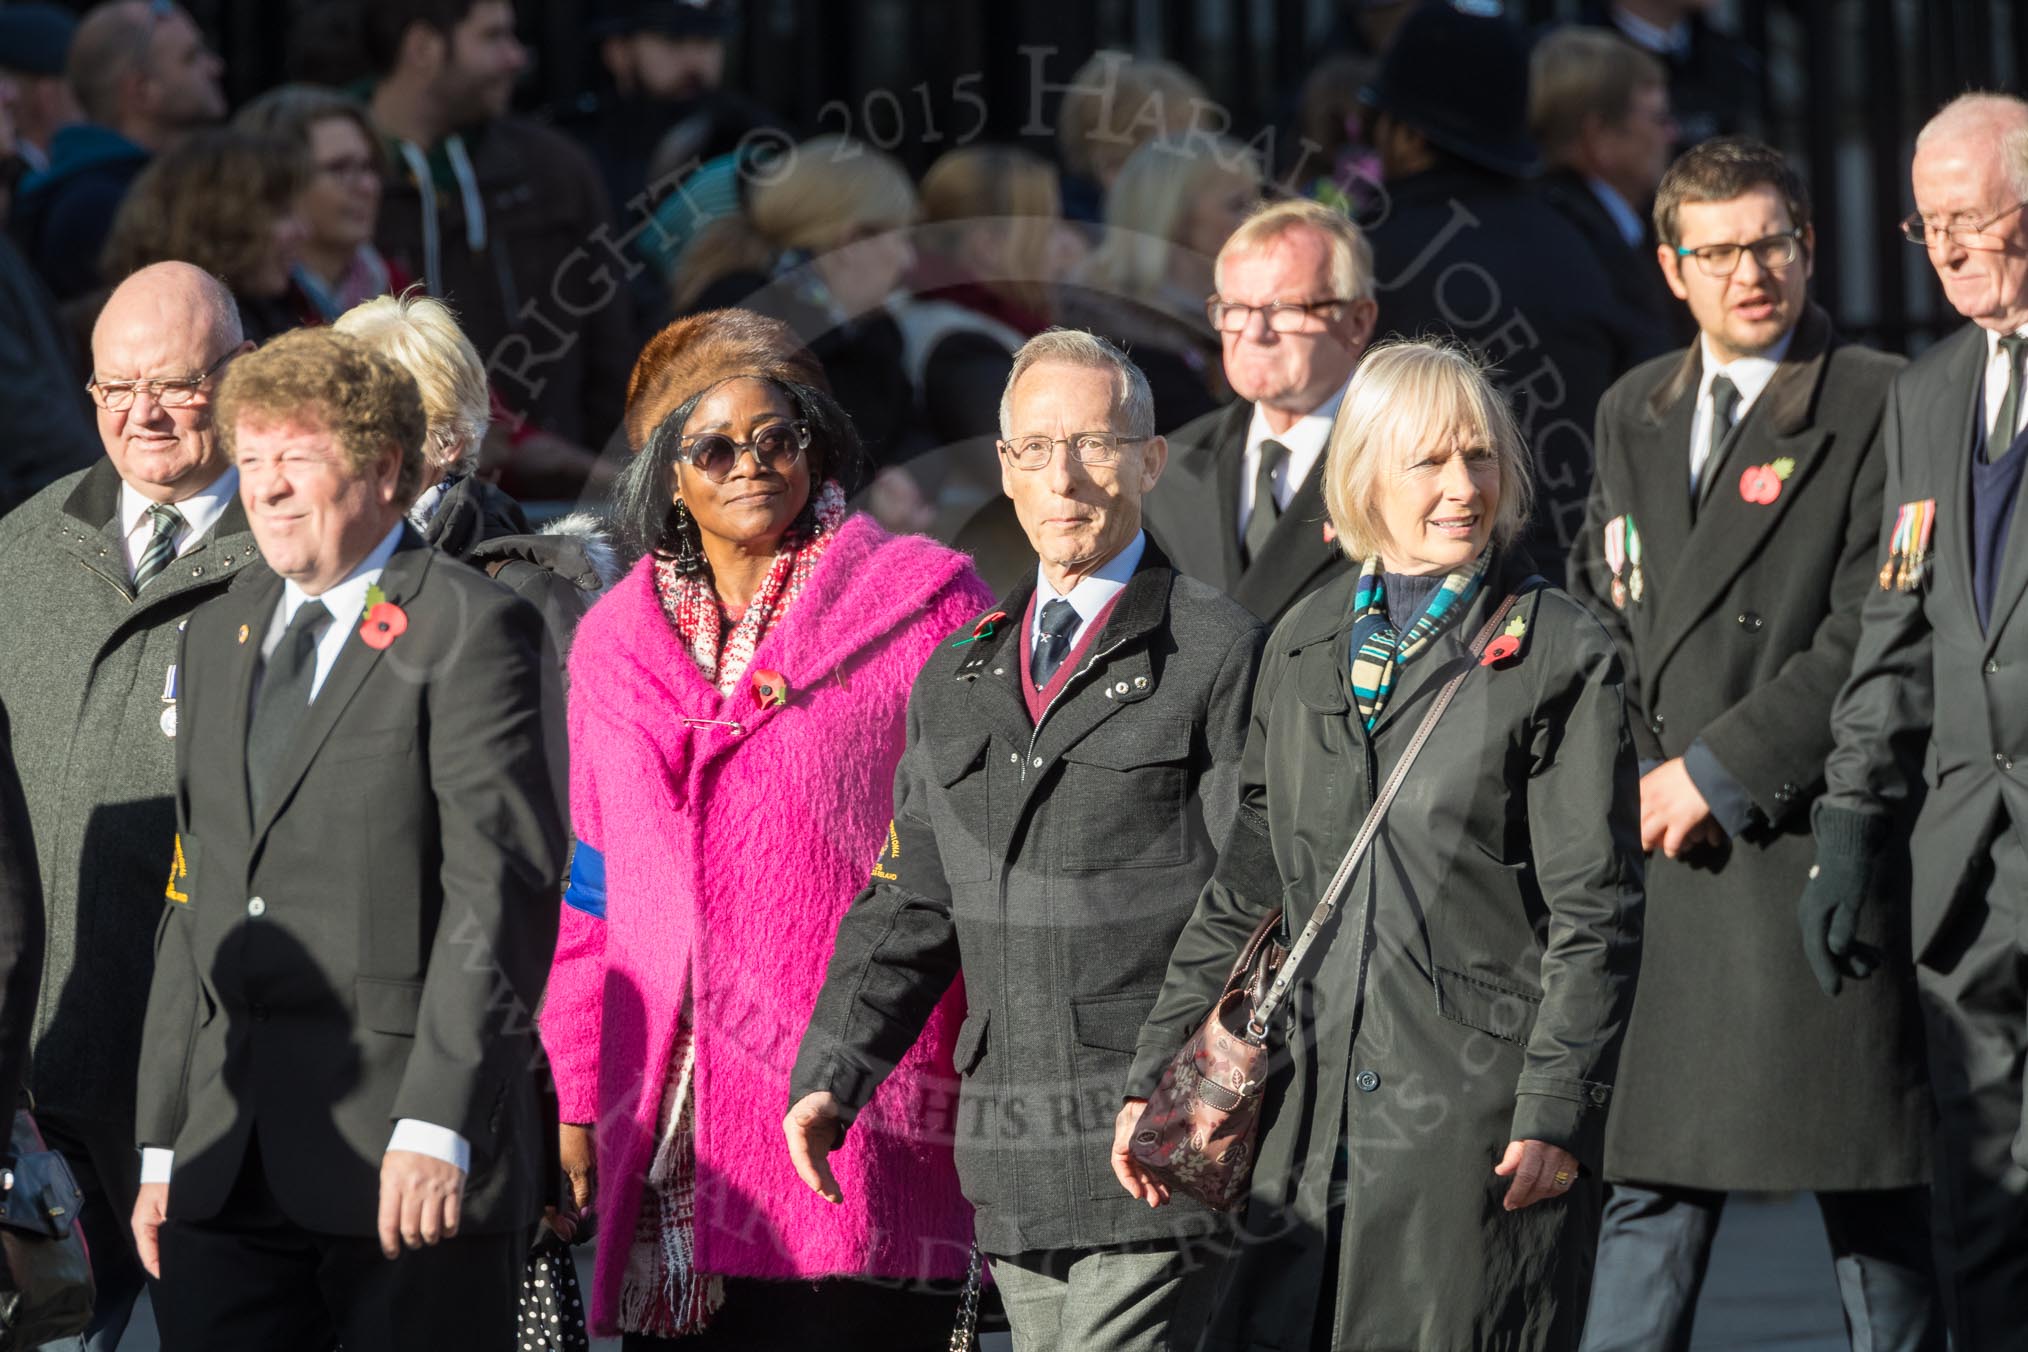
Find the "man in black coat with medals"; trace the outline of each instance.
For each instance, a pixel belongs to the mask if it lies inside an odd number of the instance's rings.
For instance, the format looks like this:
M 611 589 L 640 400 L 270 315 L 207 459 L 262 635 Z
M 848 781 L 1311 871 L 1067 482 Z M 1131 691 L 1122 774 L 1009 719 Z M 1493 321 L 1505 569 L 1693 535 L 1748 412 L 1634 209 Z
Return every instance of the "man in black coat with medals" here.
M 1927 1105 L 1905 931 L 1886 913 L 1870 915 L 1863 934 L 1889 968 L 1865 991 L 1827 1001 L 1791 934 L 1788 901 L 1814 853 L 1807 816 L 1832 739 L 1831 708 L 1848 670 L 1875 564 L 1874 541 L 1882 493 L 1881 408 L 1899 360 L 1842 341 L 1806 296 L 1814 244 L 1806 186 L 1778 152 L 1750 139 L 1709 141 L 1676 161 L 1661 183 L 1655 210 L 1663 274 L 1701 329 L 1694 346 L 1640 366 L 1610 390 L 1599 408 L 1597 474 L 1568 582 L 1613 634 L 1628 668 L 1629 714 L 1643 759 L 1642 836 L 1650 857 L 1643 969 L 1606 1142 L 1607 1201 L 1585 1349 L 1684 1350 L 1720 1215 L 1731 1190 L 1817 1193 L 1855 1348 L 1941 1349 L 1942 1329 L 1927 1252 Z
M 1373 332 L 1376 318 L 1371 251 L 1356 225 L 1328 207 L 1309 201 L 1283 201 L 1264 207 L 1243 223 L 1220 250 L 1215 271 L 1217 290 L 1208 307 L 1220 335 L 1225 376 L 1238 396 L 1229 406 L 1190 422 L 1169 437 L 1171 461 L 1146 505 L 1148 528 L 1182 573 L 1220 588 L 1271 626 L 1304 596 L 1348 566 L 1326 519 L 1322 488 L 1325 443 L 1351 375 Z
M 1910 925 L 1938 1121 L 1935 1177 L 1937 1265 L 1954 1345 L 1979 1351 L 2028 1348 L 2028 1116 L 2024 1116 L 2023 1060 L 2028 1051 L 2028 737 L 2028 612 L 2028 530 L 2020 518 L 2028 423 L 2023 367 L 2028 345 L 2028 103 L 2010 96 L 1966 95 L 1939 112 L 1917 138 L 1912 177 L 1917 211 L 1902 228 L 1926 249 L 1952 306 L 1971 322 L 1927 352 L 1892 383 L 1885 413 L 1886 484 L 1877 553 L 1851 678 L 1836 704 L 1826 792 L 1815 809 L 1816 863 L 1800 901 L 1805 946 L 1841 1011 L 1881 982 L 1844 985 L 1878 966 L 1874 934 L 1890 925 Z M 1911 899 L 1905 902 L 1881 862 L 1889 840 L 1910 826 Z
M 197 611 L 184 634 L 184 692 L 175 789 L 178 835 L 161 918 L 142 1049 L 137 1127 L 143 1178 L 132 1221 L 166 1348 L 224 1352 L 327 1346 L 397 1349 L 507 1346 L 527 1243 L 554 1177 L 556 1112 L 533 1022 L 554 944 L 564 849 L 560 685 L 537 610 L 482 574 L 429 548 L 403 518 L 419 473 L 425 418 L 410 376 L 347 334 L 301 329 L 242 359 L 221 390 L 218 421 L 241 474 L 241 497 L 270 574 Z

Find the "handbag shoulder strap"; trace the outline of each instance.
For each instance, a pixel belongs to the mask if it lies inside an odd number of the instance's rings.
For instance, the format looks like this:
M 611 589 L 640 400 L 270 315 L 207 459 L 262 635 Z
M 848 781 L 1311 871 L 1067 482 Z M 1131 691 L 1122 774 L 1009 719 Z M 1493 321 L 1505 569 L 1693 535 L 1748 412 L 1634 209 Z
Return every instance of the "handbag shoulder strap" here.
M 1471 660 L 1442 687 L 1378 795 L 1300 936 L 1293 943 L 1268 989 L 1249 1016 L 1246 1034 L 1257 1042 L 1264 1040 L 1271 1022 L 1322 931 L 1338 907 L 1358 865 L 1413 764 L 1457 692 L 1518 601 L 1521 592 L 1510 593 L 1481 628 L 1470 645 Z

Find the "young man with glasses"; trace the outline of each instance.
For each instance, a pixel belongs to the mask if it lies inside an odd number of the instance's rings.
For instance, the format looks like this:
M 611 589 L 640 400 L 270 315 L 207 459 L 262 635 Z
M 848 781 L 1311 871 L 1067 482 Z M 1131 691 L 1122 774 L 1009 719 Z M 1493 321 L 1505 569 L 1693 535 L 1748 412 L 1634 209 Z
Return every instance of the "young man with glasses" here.
M 786 1132 L 799 1175 L 825 1197 L 839 1196 L 828 1157 L 951 984 L 962 975 L 969 1010 L 953 1055 L 962 1080 L 952 1121 L 959 1175 L 1019 1346 L 1146 1352 L 1196 1346 L 1209 1306 L 1224 1218 L 1193 1202 L 1152 1209 L 1116 1182 L 1110 1159 L 1129 1066 L 1170 957 L 1232 820 L 1262 628 L 1236 604 L 1175 570 L 1142 531 L 1140 505 L 1167 459 L 1146 377 L 1111 344 L 1083 332 L 1050 330 L 1017 351 L 1001 409 L 1003 485 L 1039 559 L 1037 573 L 935 654 L 914 687 L 889 842 L 845 920 L 795 1069 Z
M 1629 722 L 1642 759 L 1641 832 L 1649 856 L 1643 968 L 1606 1139 L 1606 1206 L 1584 1349 L 1685 1350 L 1718 1222 L 1730 1191 L 1816 1192 L 1854 1347 L 1940 1350 L 1943 1337 L 1928 1257 L 1927 1107 L 1906 935 L 1878 912 L 1861 934 L 1884 969 L 1876 981 L 1833 1002 L 1822 992 L 1793 930 L 1792 896 L 1813 855 L 1807 817 L 1832 740 L 1831 708 L 1850 666 L 1860 609 L 1874 583 L 1884 463 L 1880 447 L 1883 398 L 1900 360 L 1843 341 L 1807 296 L 1815 241 L 1804 181 L 1777 151 L 1749 138 L 1718 138 L 1685 154 L 1664 175 L 1655 204 L 1659 267 L 1700 330 L 1692 346 L 1637 367 L 1605 394 L 1598 414 L 1596 475 L 1567 583 L 1614 636 L 1628 671 Z
M 0 520 L 0 700 L 12 723 L 15 757 L 26 794 L 48 907 L 46 965 L 29 1078 L 44 1136 L 69 1159 L 81 1182 L 98 1298 L 88 1348 L 116 1346 L 143 1281 L 125 1225 L 140 1177 L 133 1143 L 135 1078 L 160 894 L 174 850 L 173 772 L 179 716 L 181 630 L 192 611 L 257 562 L 252 537 L 212 416 L 219 375 L 246 349 L 233 299 L 220 283 L 185 263 L 163 263 L 137 272 L 111 295 L 93 331 L 91 392 L 103 454 L 97 464 L 59 480 Z M 61 390 L 24 390 L 19 399 L 58 399 Z
M 1322 484 L 1324 443 L 1351 374 L 1373 333 L 1376 319 L 1371 252 L 1358 228 L 1340 214 L 1312 201 L 1287 201 L 1260 208 L 1225 242 L 1215 263 L 1216 292 L 1207 299 L 1207 317 L 1220 336 L 1224 373 L 1238 398 L 1224 408 L 1188 423 L 1170 437 L 1171 460 L 1160 487 L 1147 498 L 1148 526 L 1180 571 L 1225 591 L 1270 625 L 1302 597 L 1348 565 L 1344 554 L 1325 529 Z
M 1885 926 L 1910 926 L 1936 1112 L 1937 1264 L 1955 1347 L 2021 1349 L 2028 1322 L 2028 1115 L 2024 1115 L 2023 1059 L 2028 1050 L 2028 793 L 2021 781 L 2028 768 L 2028 531 L 2019 530 L 2018 504 L 2028 460 L 2028 212 L 2028 101 L 1976 93 L 1946 105 L 1917 136 L 1912 175 L 1916 211 L 1903 232 L 1922 244 L 1951 304 L 1969 323 L 1931 348 L 1886 391 L 1885 497 L 1875 584 L 1869 589 L 1851 678 L 1835 707 L 1826 792 L 1813 814 L 1818 854 L 1801 901 L 1804 942 L 1836 987 L 1874 966 L 1864 941 Z M 1888 864 L 1890 845 L 1906 830 L 1913 878 L 1906 901 Z M 1837 996 L 1841 1015 L 1875 991 L 1877 975 Z

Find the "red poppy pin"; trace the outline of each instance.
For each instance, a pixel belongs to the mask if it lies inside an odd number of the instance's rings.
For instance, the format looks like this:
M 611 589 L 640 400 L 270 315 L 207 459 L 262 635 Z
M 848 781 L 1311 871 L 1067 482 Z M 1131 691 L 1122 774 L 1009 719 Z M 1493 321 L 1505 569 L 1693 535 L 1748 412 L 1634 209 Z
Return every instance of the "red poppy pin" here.
M 1513 658 L 1519 653 L 1522 640 L 1526 633 L 1527 623 L 1525 617 L 1516 613 L 1507 622 L 1502 633 L 1489 643 L 1480 658 L 1480 665 L 1487 667 L 1494 666 Z
M 771 670 L 760 670 L 753 673 L 752 679 L 756 704 L 762 708 L 786 706 L 788 698 L 788 685 L 781 673 Z
M 993 637 L 999 624 L 1007 619 L 1007 612 L 995 610 L 979 619 L 968 636 L 956 640 L 950 645 L 954 648 Z
M 359 631 L 360 638 L 368 646 L 376 650 L 385 650 L 408 628 L 408 619 L 403 609 L 387 599 L 383 590 L 375 583 L 367 589 L 365 609 Z
M 1749 467 L 1743 472 L 1740 483 L 1740 491 L 1743 501 L 1757 505 L 1770 505 L 1777 501 L 1785 483 L 1794 472 L 1795 462 L 1792 458 L 1784 457 L 1763 465 Z

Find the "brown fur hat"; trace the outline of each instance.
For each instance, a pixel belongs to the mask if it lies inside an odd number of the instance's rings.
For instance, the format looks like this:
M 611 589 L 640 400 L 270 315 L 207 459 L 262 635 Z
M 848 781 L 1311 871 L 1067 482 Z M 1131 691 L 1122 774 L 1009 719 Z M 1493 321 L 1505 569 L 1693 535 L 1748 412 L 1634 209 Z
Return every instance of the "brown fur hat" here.
M 674 321 L 646 342 L 627 381 L 625 425 L 629 446 L 638 453 L 664 418 L 713 384 L 733 376 L 752 375 L 812 386 L 829 393 L 831 389 L 822 369 L 787 324 L 751 311 L 729 308 L 701 312 Z

